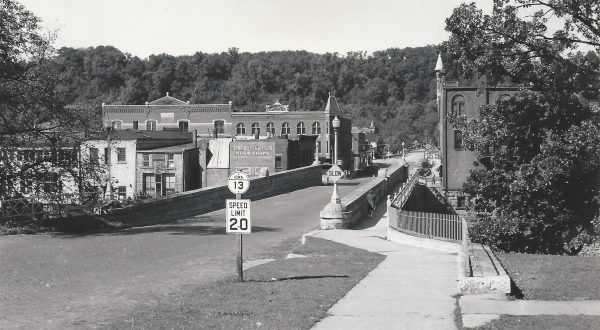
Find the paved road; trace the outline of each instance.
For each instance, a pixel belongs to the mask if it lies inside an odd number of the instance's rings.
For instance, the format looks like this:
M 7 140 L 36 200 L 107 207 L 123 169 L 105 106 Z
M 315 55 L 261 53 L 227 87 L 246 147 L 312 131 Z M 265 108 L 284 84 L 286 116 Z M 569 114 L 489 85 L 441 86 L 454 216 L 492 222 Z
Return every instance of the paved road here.
M 170 224 L 135 228 L 112 233 L 79 236 L 59 235 L 34 235 L 0 236 L 0 328 L 95 328 L 141 304 L 150 304 L 163 295 L 175 295 L 190 286 L 204 285 L 235 273 L 236 242 L 235 236 L 224 233 L 224 209 Z M 319 227 L 319 212 L 329 200 L 332 190 L 331 186 L 317 186 L 253 202 L 252 207 L 254 233 L 244 238 L 244 260 L 281 256 L 281 245 L 296 243 L 301 234 Z M 362 178 L 339 187 L 343 197 L 360 183 L 371 178 Z

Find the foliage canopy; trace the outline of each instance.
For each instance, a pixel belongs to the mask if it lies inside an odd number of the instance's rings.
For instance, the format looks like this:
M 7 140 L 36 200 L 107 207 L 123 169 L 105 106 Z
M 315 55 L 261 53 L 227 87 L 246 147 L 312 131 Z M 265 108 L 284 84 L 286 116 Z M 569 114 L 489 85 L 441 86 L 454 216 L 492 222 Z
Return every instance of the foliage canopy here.
M 589 234 L 595 234 L 592 221 L 598 210 L 598 187 L 597 176 L 600 165 L 600 124 L 587 99 L 598 99 L 598 69 L 600 60 L 594 52 L 583 53 L 575 52 L 577 45 L 584 44 L 599 47 L 598 19 L 600 12 L 600 2 L 586 1 L 552 0 L 547 2 L 535 0 L 495 0 L 493 14 L 485 15 L 473 4 L 464 4 L 456 8 L 447 22 L 447 29 L 452 34 L 446 47 L 460 61 L 465 76 L 479 76 L 484 83 L 508 82 L 523 86 L 523 91 L 510 99 L 480 108 L 480 119 L 448 118 L 455 127 L 463 130 L 467 148 L 476 152 L 478 161 L 463 187 L 464 191 L 474 197 L 472 207 L 477 213 L 478 221 L 472 228 L 473 238 L 490 244 L 499 249 L 531 252 L 578 253 Z M 552 15 L 563 20 L 563 26 L 552 34 L 548 32 L 548 23 Z

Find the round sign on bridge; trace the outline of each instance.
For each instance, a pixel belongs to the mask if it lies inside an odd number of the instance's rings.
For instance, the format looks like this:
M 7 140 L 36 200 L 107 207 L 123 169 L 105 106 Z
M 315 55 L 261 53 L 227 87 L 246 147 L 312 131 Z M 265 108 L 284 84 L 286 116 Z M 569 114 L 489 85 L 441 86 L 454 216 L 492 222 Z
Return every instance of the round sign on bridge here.
M 228 187 L 231 192 L 235 194 L 244 194 L 249 189 L 250 183 L 249 177 L 245 173 L 241 172 L 234 172 L 229 176 L 228 181 Z
M 344 171 L 337 165 L 333 165 L 328 171 L 327 169 L 327 175 L 329 179 L 330 180 L 335 183 L 341 179 L 344 175 Z

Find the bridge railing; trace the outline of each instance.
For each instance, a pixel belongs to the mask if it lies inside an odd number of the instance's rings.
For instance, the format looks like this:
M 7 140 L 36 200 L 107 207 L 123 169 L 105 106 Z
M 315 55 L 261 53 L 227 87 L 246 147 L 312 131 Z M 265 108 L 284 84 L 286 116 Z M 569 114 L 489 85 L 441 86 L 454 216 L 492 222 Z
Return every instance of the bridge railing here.
M 398 208 L 402 208 L 410 196 L 415 184 L 417 181 L 418 175 L 414 171 L 409 177 L 406 182 L 402 185 L 398 192 L 392 200 L 391 204 Z
M 29 221 L 45 218 L 50 218 L 63 217 L 69 214 L 76 213 L 99 213 L 101 204 L 101 193 L 90 192 L 88 193 L 56 194 L 49 194 L 33 196 L 25 198 L 7 199 L 0 200 L 0 223 L 4 223 L 8 221 Z
M 434 238 L 455 241 L 462 241 L 466 237 L 465 230 L 466 226 L 463 218 L 458 215 L 434 213 L 408 211 L 399 209 L 393 206 L 389 206 L 388 213 L 389 225 L 392 229 L 410 234 L 417 234 L 417 236 L 424 236 L 428 238 Z

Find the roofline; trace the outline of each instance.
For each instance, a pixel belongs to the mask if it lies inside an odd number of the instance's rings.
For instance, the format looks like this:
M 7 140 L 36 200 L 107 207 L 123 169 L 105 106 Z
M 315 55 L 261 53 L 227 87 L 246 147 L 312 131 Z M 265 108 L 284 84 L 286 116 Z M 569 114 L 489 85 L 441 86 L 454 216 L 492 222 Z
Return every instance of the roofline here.
M 109 104 L 105 104 L 101 106 L 105 107 L 184 107 L 203 106 L 207 107 L 222 106 L 231 106 L 230 104 L 226 103 L 224 104 L 189 104 L 167 105 L 150 104 L 132 105 L 125 105 Z
M 489 86 L 485 86 L 487 87 L 482 87 L 483 90 L 513 90 L 530 89 L 530 88 L 522 86 L 495 86 L 493 87 Z M 476 90 L 480 89 L 480 88 L 479 87 L 467 86 L 444 86 L 443 88 L 447 90 Z
M 336 116 L 340 115 L 341 114 L 322 111 L 299 111 L 277 112 L 244 112 L 238 111 L 236 112 L 232 112 L 232 115 L 241 115 L 248 114 L 257 115 L 261 115 L 278 114 L 276 115 L 285 114 L 320 114 Z

